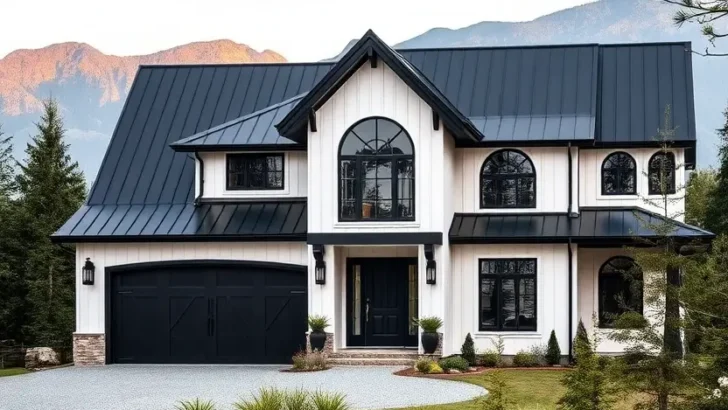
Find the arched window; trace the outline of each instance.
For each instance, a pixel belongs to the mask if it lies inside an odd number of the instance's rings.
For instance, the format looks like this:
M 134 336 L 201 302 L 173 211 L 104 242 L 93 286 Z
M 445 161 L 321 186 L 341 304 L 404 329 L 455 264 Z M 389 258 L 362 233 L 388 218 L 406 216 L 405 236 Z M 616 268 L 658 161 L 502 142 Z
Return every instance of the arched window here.
M 415 214 L 414 146 L 408 134 L 400 125 L 389 119 L 373 117 L 361 121 L 353 125 L 343 136 L 339 149 L 339 220 L 344 221 L 389 221 L 414 220 Z
M 673 194 L 676 192 L 675 183 L 675 169 L 676 167 L 674 154 L 671 152 L 656 152 L 650 159 L 648 164 L 649 194 L 652 195 Z
M 514 150 L 499 150 L 487 157 L 481 169 L 480 202 L 480 208 L 536 208 L 536 173 L 532 162 L 524 153 Z
M 636 194 L 636 163 L 632 156 L 624 152 L 615 152 L 606 157 L 602 165 L 602 195 L 632 195 Z
M 643 300 L 642 295 L 643 283 L 642 270 L 630 257 L 619 256 L 608 259 L 601 267 L 599 273 L 599 327 L 613 327 L 614 321 L 621 314 L 632 311 L 643 314 Z

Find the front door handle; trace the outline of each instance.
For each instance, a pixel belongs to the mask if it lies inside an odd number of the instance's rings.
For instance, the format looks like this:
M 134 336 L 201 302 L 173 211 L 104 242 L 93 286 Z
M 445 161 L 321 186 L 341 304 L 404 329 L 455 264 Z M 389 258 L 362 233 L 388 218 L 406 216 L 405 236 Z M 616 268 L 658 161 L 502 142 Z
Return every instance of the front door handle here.
M 368 298 L 366 302 L 365 313 L 365 320 L 368 324 L 369 319 L 370 301 Z

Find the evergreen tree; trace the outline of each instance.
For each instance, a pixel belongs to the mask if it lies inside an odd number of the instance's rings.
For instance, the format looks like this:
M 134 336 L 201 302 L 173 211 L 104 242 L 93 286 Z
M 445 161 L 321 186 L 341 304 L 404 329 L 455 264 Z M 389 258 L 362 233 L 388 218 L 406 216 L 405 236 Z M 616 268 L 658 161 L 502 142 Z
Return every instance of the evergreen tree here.
M 704 228 L 709 224 L 707 221 L 707 210 L 709 205 L 714 198 L 717 185 L 716 176 L 716 172 L 711 168 L 706 170 L 696 170 L 691 173 L 686 187 L 685 202 L 685 222 L 692 225 Z
M 706 211 L 706 229 L 707 229 L 717 234 L 728 233 L 728 202 L 728 107 L 723 112 L 725 118 L 725 122 L 722 128 L 717 130 L 721 143 L 719 150 L 720 167 L 717 176 L 717 186 L 715 190 L 715 194 L 709 199 Z
M 77 163 L 71 159 L 68 150 L 69 146 L 64 140 L 64 129 L 58 105 L 54 100 L 44 101 L 44 111 L 40 122 L 36 124 L 38 133 L 26 147 L 27 160 L 21 165 L 17 181 L 20 198 L 18 219 L 20 224 L 18 239 L 24 244 L 25 252 L 23 266 L 28 283 L 28 308 L 30 319 L 25 328 L 29 342 L 36 345 L 69 346 L 74 326 L 75 250 L 71 247 L 51 243 L 49 236 L 61 226 L 82 204 L 86 193 L 85 181 Z
M 461 353 L 463 358 L 468 361 L 469 365 L 474 366 L 476 365 L 476 355 L 474 343 L 470 333 L 468 333 L 464 342 L 461 348 Z
M 552 330 L 548 343 L 547 348 L 546 359 L 548 364 L 552 365 L 556 365 L 560 363 L 561 359 L 561 352 L 554 330 Z
M 700 25 L 703 35 L 707 37 L 710 43 L 714 46 L 716 41 L 728 37 L 728 32 L 721 31 L 720 25 L 717 31 L 715 25 L 716 21 L 728 15 L 728 0 L 662 0 L 668 3 L 683 6 L 673 16 L 673 20 L 676 25 L 680 26 L 685 23 L 696 23 Z M 712 52 L 706 47 L 705 53 L 699 53 L 706 56 L 728 56 L 728 53 Z
M 612 409 L 615 402 L 617 391 L 616 387 L 609 380 L 606 369 L 609 361 L 605 358 L 601 358 L 593 351 L 587 334 L 582 322 L 580 322 L 579 330 L 574 341 L 575 358 L 576 364 L 573 370 L 565 374 L 561 382 L 567 390 L 558 403 L 558 408 L 566 410 L 605 410 Z M 594 338 L 596 346 L 597 336 L 595 332 Z

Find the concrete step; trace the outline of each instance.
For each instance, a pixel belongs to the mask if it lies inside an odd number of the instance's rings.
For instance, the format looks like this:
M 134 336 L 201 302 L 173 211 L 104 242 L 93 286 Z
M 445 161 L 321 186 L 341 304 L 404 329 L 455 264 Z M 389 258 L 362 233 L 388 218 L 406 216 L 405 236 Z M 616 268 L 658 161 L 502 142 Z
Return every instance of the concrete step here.
M 413 349 L 343 349 L 329 355 L 329 357 L 333 359 L 387 359 L 416 360 L 419 356 L 417 350 Z
M 328 360 L 329 364 L 336 366 L 401 366 L 406 367 L 413 366 L 416 360 L 417 359 L 399 358 L 329 358 Z

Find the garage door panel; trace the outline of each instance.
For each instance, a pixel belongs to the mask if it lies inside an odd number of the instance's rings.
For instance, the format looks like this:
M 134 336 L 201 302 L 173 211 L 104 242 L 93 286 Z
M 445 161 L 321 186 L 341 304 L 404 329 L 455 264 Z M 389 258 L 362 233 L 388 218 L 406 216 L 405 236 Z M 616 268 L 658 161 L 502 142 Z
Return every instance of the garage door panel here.
M 246 266 L 208 266 L 189 267 L 169 267 L 117 274 L 112 281 L 112 360 L 116 362 L 139 363 L 288 363 L 295 352 L 305 347 L 307 305 L 305 272 Z
M 208 336 L 208 298 L 201 296 L 189 297 L 175 296 L 169 297 L 169 317 L 168 324 L 170 357 L 173 362 L 177 359 L 192 362 L 204 362 L 207 353 L 205 348 L 206 340 Z

